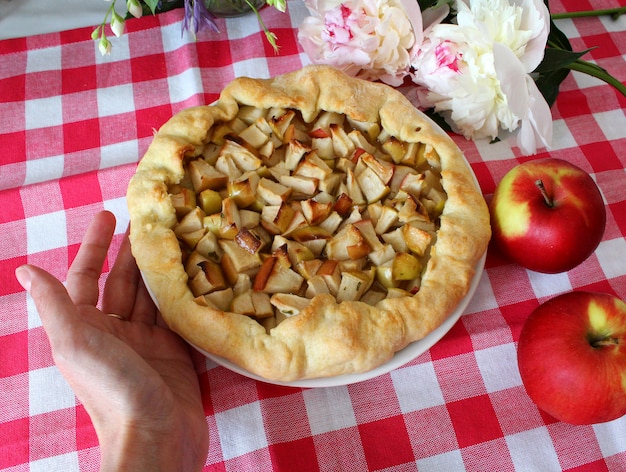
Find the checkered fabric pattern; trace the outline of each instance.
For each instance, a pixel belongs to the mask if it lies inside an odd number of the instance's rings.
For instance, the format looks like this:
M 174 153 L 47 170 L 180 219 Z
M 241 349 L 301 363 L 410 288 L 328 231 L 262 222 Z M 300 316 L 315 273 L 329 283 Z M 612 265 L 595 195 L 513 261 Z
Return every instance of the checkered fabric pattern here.
M 605 237 L 593 256 L 568 273 L 552 275 L 537 274 L 510 263 L 490 247 L 478 291 L 460 319 L 436 346 L 406 365 L 368 381 L 340 387 L 309 389 L 278 386 L 250 380 L 195 355 L 211 442 L 205 471 L 494 471 L 626 471 L 626 417 L 604 424 L 578 427 L 560 423 L 537 409 L 525 392 L 516 366 L 516 345 L 523 322 L 533 308 L 554 295 L 572 290 L 596 290 L 626 297 L 626 99 L 601 81 L 574 72 L 565 81 L 553 110 L 555 136 L 552 150 L 527 158 L 507 142 L 473 142 L 454 136 L 471 165 L 488 200 L 502 176 L 521 161 L 549 156 L 567 159 L 591 173 L 603 193 L 608 215 Z M 127 35 L 114 40 L 112 55 L 101 58 L 88 28 L 0 42 L 0 469 L 10 471 L 96 471 L 99 466 L 99 445 L 89 417 L 55 367 L 47 340 L 33 303 L 14 278 L 14 269 L 25 262 L 41 266 L 63 281 L 89 221 L 101 208 L 113 211 L 119 222 L 105 272 L 109 270 L 128 223 L 125 195 L 127 184 L 155 129 L 184 107 L 212 102 L 227 83 L 236 76 L 267 77 L 297 69 L 308 61 L 296 42 L 297 27 L 307 13 L 301 1 L 292 0 L 285 15 L 266 8 L 261 12 L 267 25 L 278 35 L 282 52 L 276 56 L 268 45 L 254 15 L 219 21 L 220 33 L 202 34 L 196 41 L 181 33 L 182 11 L 127 21 Z M 586 57 L 608 70 L 622 82 L 626 81 L 626 17 L 563 20 L 558 23 L 577 50 L 595 47 Z M 620 0 L 552 0 L 553 12 L 618 7 Z

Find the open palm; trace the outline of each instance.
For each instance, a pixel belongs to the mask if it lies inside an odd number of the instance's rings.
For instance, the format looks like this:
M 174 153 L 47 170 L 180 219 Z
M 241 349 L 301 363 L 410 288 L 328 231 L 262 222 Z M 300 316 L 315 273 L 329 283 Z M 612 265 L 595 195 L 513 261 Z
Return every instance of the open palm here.
M 144 286 L 130 250 L 128 237 L 123 242 L 102 294 L 101 310 L 97 308 L 99 297 L 98 282 L 115 226 L 115 218 L 110 212 L 101 212 L 93 219 L 68 274 L 66 287 L 45 271 L 31 266 L 20 268 L 16 273 L 21 282 L 29 289 L 49 338 L 55 363 L 87 410 L 93 422 L 100 442 L 102 461 L 101 470 L 114 470 L 120 467 L 138 467 L 132 470 L 200 470 L 205 461 L 208 445 L 208 434 L 196 372 L 186 343 L 164 325 Z

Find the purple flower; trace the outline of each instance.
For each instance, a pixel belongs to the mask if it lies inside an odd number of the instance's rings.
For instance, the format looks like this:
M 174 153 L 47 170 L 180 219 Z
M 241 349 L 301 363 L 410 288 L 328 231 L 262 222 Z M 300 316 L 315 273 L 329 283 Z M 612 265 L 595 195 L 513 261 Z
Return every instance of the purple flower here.
M 198 32 L 206 29 L 218 32 L 219 30 L 214 20 L 216 17 L 206 9 L 205 3 L 201 0 L 184 0 L 185 14 L 184 21 L 183 21 L 181 34 L 183 34 L 185 30 L 189 30 L 195 37 Z

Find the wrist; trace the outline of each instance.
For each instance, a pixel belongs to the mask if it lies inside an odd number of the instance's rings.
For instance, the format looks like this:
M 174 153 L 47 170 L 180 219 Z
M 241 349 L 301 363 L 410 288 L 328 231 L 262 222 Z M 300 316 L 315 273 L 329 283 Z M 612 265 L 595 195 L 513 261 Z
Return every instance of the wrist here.
M 191 445 L 179 443 L 178 438 L 184 437 L 181 431 L 153 431 L 135 426 L 123 426 L 115 425 L 117 428 L 104 434 L 100 440 L 101 460 L 100 472 L 114 472 L 130 470 L 138 472 L 183 472 L 201 470 L 204 463 L 194 459 L 197 455 L 190 451 Z

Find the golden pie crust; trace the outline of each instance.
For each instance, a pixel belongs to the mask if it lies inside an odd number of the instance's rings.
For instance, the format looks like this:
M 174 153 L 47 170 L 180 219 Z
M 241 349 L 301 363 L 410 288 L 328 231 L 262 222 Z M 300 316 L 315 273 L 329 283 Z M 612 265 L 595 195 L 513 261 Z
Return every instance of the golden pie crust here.
M 127 197 L 131 223 L 130 236 L 133 254 L 168 326 L 189 342 L 207 352 L 225 359 L 258 376 L 275 381 L 290 381 L 365 372 L 385 363 L 399 350 L 430 333 L 448 317 L 468 291 L 478 262 L 486 250 L 491 233 L 487 205 L 461 152 L 452 140 L 419 111 L 400 93 L 385 85 L 352 78 L 327 66 L 309 66 L 297 71 L 267 80 L 239 78 L 226 87 L 215 105 L 186 109 L 172 117 L 156 134 L 129 185 Z M 178 222 L 168 189 L 185 179 L 185 161 L 200 153 L 214 124 L 232 119 L 243 104 L 268 110 L 274 107 L 298 110 L 306 122 L 312 122 L 322 110 L 340 113 L 360 122 L 378 122 L 387 133 L 406 143 L 423 143 L 432 146 L 440 160 L 441 184 L 448 198 L 439 219 L 439 228 L 417 294 L 385 299 L 372 306 L 358 301 L 337 302 L 334 296 L 327 294 L 316 295 L 305 309 L 269 330 L 248 316 L 199 305 L 189 287 L 180 243 L 173 230 Z

